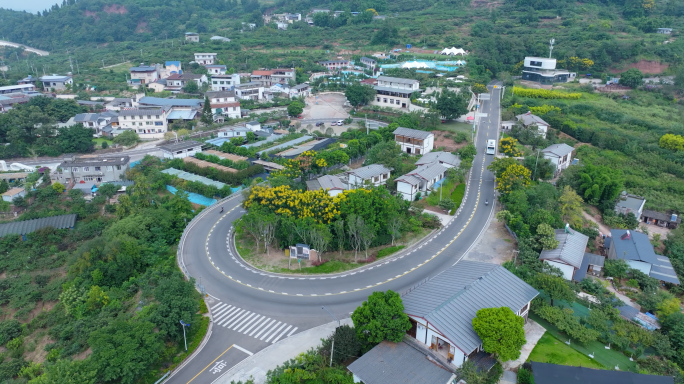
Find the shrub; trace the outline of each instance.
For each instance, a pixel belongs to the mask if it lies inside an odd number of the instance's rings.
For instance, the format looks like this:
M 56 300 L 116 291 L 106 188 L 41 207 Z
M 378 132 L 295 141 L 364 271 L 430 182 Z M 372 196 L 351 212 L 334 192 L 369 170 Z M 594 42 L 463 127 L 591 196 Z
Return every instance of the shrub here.
M 543 89 L 530 89 L 518 87 L 513 87 L 513 94 L 518 96 L 531 98 L 550 99 L 571 99 L 576 100 L 581 98 L 582 94 L 580 93 L 568 93 L 559 91 L 555 91 Z

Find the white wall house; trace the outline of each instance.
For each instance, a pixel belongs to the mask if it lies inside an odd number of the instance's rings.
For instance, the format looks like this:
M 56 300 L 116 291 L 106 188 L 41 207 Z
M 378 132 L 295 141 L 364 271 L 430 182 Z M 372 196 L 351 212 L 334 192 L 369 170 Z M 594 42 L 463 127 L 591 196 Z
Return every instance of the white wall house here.
M 185 39 L 186 41 L 195 42 L 199 42 L 199 34 L 197 33 L 191 32 L 187 32 L 183 35 L 185 35 Z
M 209 99 L 213 115 L 223 115 L 232 118 L 239 118 L 241 115 L 240 102 L 236 99 L 234 91 L 210 91 L 205 94 Z
M 407 334 L 439 354 L 455 367 L 460 367 L 466 360 L 473 359 L 486 364 L 485 370 L 496 364 L 496 359 L 484 352 L 481 340 L 472 327 L 472 321 L 479 309 L 488 308 L 508 307 L 517 315 L 527 320 L 531 301 L 539 294 L 535 289 L 501 266 L 493 264 L 471 261 L 461 261 L 411 291 L 403 296 L 404 310 L 412 325 Z
M 163 154 L 163 157 L 167 159 L 174 159 L 188 157 L 193 156 L 197 153 L 202 151 L 202 143 L 196 142 L 198 141 L 189 140 L 187 141 L 183 141 L 161 145 L 159 147 Z
M 316 179 L 307 181 L 306 182 L 308 190 L 316 190 L 323 189 L 327 191 L 330 196 L 336 196 L 340 194 L 345 190 L 348 189 L 342 180 L 336 176 L 324 175 Z
M 226 73 L 227 69 L 226 65 L 222 65 L 214 64 L 212 65 L 205 65 L 206 70 L 207 68 L 207 73 L 210 75 L 222 75 Z
M 218 75 L 211 75 L 211 91 L 225 91 L 230 90 L 234 87 L 240 84 L 240 78 L 239 74 L 233 74 L 229 75 L 223 74 Z
M 586 247 L 589 239 L 586 235 L 572 230 L 567 225 L 566 229 L 555 229 L 555 238 L 560 244 L 554 249 L 541 251 L 539 259 L 546 263 L 555 267 L 561 270 L 566 280 L 573 280 L 577 270 L 581 268 L 584 259 Z
M 377 78 L 378 82 L 374 87 L 376 91 L 376 98 L 370 103 L 374 105 L 399 109 L 408 109 L 411 104 L 411 94 L 419 90 L 419 80 L 398 78 L 385 76 L 380 76 Z
M 573 159 L 572 154 L 574 148 L 564 143 L 560 144 L 554 144 L 546 148 L 541 151 L 545 159 L 550 160 L 552 164 L 556 167 L 555 176 L 559 174 L 571 164 Z
M 257 82 L 248 82 L 250 83 L 236 84 L 234 90 L 236 95 L 239 99 L 246 100 L 250 100 L 259 101 L 264 98 L 264 88 L 262 84 Z
M 461 162 L 459 156 L 453 154 L 448 152 L 438 151 L 434 152 L 432 151 L 420 157 L 415 163 L 416 166 L 420 166 L 437 162 L 447 168 L 459 167 Z
M 434 136 L 431 132 L 399 127 L 393 133 L 395 136 L 395 142 L 401 146 L 402 153 L 422 155 L 432 151 L 434 144 Z
M 420 166 L 414 170 L 396 179 L 397 187 L 397 191 L 406 201 L 414 201 L 418 193 L 421 193 L 421 196 L 426 196 L 431 192 L 435 183 L 444 178 L 448 168 L 437 162 L 426 164 Z
M 217 137 L 220 138 L 246 137 L 247 133 L 251 131 L 249 128 L 243 127 L 235 127 L 233 128 L 224 128 L 218 131 L 217 133 Z
M 132 67 L 129 69 L 130 75 L 130 81 L 131 85 L 135 85 L 146 84 L 152 83 L 156 81 L 160 78 L 160 70 L 158 65 L 154 65 L 146 66 L 142 64 L 139 66 Z
M 375 186 L 384 185 L 390 177 L 391 169 L 379 164 L 373 164 L 346 172 L 348 176 L 348 183 L 349 189 L 354 189 L 363 188 L 368 185 Z
M 202 65 L 211 65 L 215 63 L 217 59 L 217 53 L 194 53 L 194 61 L 199 64 Z
M 67 86 L 73 86 L 73 79 L 71 75 L 60 75 L 52 74 L 54 75 L 43 76 L 38 79 L 42 83 L 45 90 L 49 91 L 53 89 L 58 91 L 67 89 Z
M 132 109 L 119 111 L 119 128 L 133 130 L 138 134 L 141 139 L 156 139 L 163 138 L 168 129 L 168 125 L 167 118 L 168 112 L 161 108 L 147 108 L 143 109 Z
M 614 209 L 616 214 L 622 214 L 626 215 L 630 213 L 634 214 L 637 219 L 641 218 L 645 204 L 645 198 L 640 196 L 629 194 L 625 191 L 623 191 L 618 198 L 617 202 Z
M 536 127 L 538 135 L 544 138 L 546 138 L 547 133 L 550 125 L 538 116 L 535 115 L 528 111 L 527 113 L 516 116 L 517 120 L 525 127 Z

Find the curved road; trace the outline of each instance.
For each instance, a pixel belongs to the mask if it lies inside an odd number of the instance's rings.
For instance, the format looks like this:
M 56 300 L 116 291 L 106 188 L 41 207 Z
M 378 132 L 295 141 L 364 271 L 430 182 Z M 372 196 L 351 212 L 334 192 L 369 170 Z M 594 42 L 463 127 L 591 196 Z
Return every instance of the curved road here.
M 232 225 L 244 212 L 241 206 L 242 195 L 235 195 L 223 202 L 225 213 L 220 213 L 218 206 L 205 210 L 187 227 L 179 246 L 179 263 L 186 273 L 195 278 L 207 292 L 212 317 L 211 336 L 207 344 L 191 359 L 174 373 L 167 382 L 174 383 L 210 383 L 239 361 L 277 341 L 304 330 L 331 321 L 330 315 L 322 309 L 323 305 L 338 318 L 345 318 L 374 291 L 390 289 L 402 293 L 460 261 L 475 244 L 486 228 L 493 213 L 493 204 L 485 205 L 485 198 L 492 202 L 494 194 L 494 175 L 485 169 L 494 157 L 485 155 L 486 140 L 497 138 L 500 123 L 499 102 L 501 87 L 490 86 L 491 101 L 483 101 L 481 111 L 489 115 L 480 119 L 480 126 L 475 140 L 478 153 L 474 161 L 463 202 L 455 217 L 450 223 L 416 245 L 395 256 L 352 271 L 327 276 L 298 276 L 269 273 L 253 268 L 236 255 L 231 235 Z

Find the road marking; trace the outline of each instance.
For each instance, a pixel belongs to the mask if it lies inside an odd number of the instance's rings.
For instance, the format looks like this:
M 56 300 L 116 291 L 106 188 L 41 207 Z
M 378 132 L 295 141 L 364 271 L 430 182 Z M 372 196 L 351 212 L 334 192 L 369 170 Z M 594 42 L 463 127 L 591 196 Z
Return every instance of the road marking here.
M 274 326 L 274 328 L 275 330 L 268 339 L 267 339 L 264 341 L 268 343 L 281 329 L 287 325 L 288 324 L 284 323 L 278 328 L 276 330 Z M 275 343 L 275 340 L 274 341 Z
M 245 312 L 247 310 L 242 309 L 236 312 L 232 315 L 226 318 L 220 323 L 217 325 L 222 326 L 223 326 L 228 322 Z
M 266 329 L 270 329 L 269 328 L 272 324 L 276 322 L 276 320 L 274 319 L 270 321 L 260 332 L 255 335 L 254 334 L 254 338 L 258 338 Z
M 298 328 L 299 327 L 295 327 L 294 329 L 289 332 L 291 333 L 288 333 L 287 337 L 291 336 Z
M 235 348 L 249 355 L 250 356 L 254 355 L 253 354 L 253 353 L 237 345 L 233 345 L 234 347 Z
M 191 382 L 208 368 L 212 365 L 222 356 L 229 350 L 232 348 L 233 348 L 234 344 L 229 347 L 223 352 L 218 356 L 204 368 L 197 374 L 191 379 L 185 384 L 187 384 L 191 383 Z
M 276 343 L 290 328 L 292 328 L 292 325 L 289 325 L 288 327 L 284 329 L 282 333 L 272 341 L 272 343 Z
M 263 340 L 266 336 L 272 332 L 274 332 L 272 331 L 282 323 L 279 320 L 274 326 L 269 328 L 259 339 L 259 340 Z
M 251 313 L 250 311 L 246 311 L 245 313 L 237 317 L 233 320 L 229 322 L 226 323 L 225 327 L 232 330 L 235 325 L 240 322 L 244 320 L 243 319 Z
M 254 313 L 251 315 L 240 324 L 243 326 L 237 326 L 235 327 L 235 331 L 240 332 L 246 327 L 260 317 L 260 315 L 258 315 L 255 313 Z M 248 319 L 252 318 L 251 319 L 251 320 Z
M 264 320 L 268 319 L 264 316 L 259 315 L 256 322 L 250 326 L 245 331 L 244 329 L 244 334 L 247 334 L 250 330 L 256 326 Z

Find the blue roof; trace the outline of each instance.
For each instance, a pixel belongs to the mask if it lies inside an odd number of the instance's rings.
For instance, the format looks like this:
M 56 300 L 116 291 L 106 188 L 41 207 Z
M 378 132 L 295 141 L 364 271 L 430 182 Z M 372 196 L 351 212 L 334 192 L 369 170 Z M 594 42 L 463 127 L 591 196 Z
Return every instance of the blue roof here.
M 171 99 L 155 97 L 149 97 L 147 96 L 140 99 L 139 103 L 144 105 L 163 106 L 169 106 L 167 107 L 175 106 L 179 106 L 192 107 L 199 108 L 204 100 L 198 99 Z
M 180 66 L 180 61 L 166 61 L 165 64 L 165 66 L 169 66 L 171 65 L 176 66 Z
M 612 242 L 616 252 L 616 257 L 619 259 L 640 261 L 656 265 L 658 260 L 654 250 L 653 246 L 650 242 L 648 235 L 635 231 L 629 231 L 629 236 L 629 238 L 623 239 L 622 238 L 628 231 L 623 229 L 611 229 Z
M 220 147 L 223 143 L 228 142 L 229 142 L 231 138 L 216 138 L 208 140 L 207 139 L 206 143 Z
M 135 67 L 131 67 L 130 70 L 132 72 L 144 72 L 155 71 L 156 69 L 156 67 L 152 66 L 137 66 Z

